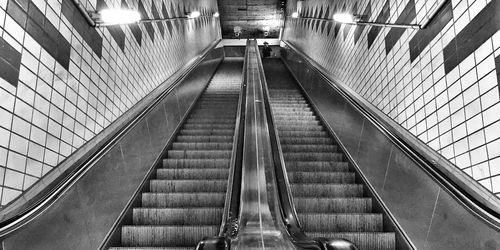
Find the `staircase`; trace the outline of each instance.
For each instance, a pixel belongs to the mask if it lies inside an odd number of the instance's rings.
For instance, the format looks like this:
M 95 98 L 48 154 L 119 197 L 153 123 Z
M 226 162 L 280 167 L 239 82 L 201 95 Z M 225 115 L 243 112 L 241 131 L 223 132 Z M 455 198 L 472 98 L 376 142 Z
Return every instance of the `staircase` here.
M 196 104 L 172 145 L 167 156 L 163 161 L 163 167 L 158 169 L 155 178 L 149 181 L 149 192 L 142 193 L 142 203 L 140 207 L 133 208 L 133 224 L 121 227 L 121 246 L 113 249 L 193 249 L 203 237 L 217 235 L 221 224 L 227 186 L 238 102 L 241 80 L 242 60 L 225 60 Z
M 282 148 L 295 207 L 303 230 L 311 237 L 343 238 L 352 242 L 361 250 L 384 250 L 395 249 L 395 233 L 383 231 L 383 214 L 372 213 L 372 199 L 364 196 L 364 185 L 356 182 L 355 174 L 344 159 L 343 153 L 339 150 L 329 133 L 320 122 L 304 97 L 296 88 L 269 89 L 271 105 Z

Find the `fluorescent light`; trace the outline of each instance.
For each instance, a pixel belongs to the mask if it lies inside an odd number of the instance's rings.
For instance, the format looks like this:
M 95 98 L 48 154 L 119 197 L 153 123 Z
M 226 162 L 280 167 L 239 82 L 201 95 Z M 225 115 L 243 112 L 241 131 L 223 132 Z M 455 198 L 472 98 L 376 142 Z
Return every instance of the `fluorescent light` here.
M 220 16 L 219 12 L 216 12 L 212 15 L 215 17 L 219 17 Z
M 104 9 L 100 11 L 99 10 L 100 20 L 100 21 L 106 24 L 125 24 L 134 23 L 140 21 L 141 19 L 140 13 L 134 10 L 126 9 Z
M 338 22 L 343 23 L 353 24 L 356 23 L 355 17 L 351 14 L 344 13 L 340 13 L 338 14 L 334 14 L 333 17 L 334 21 Z
M 194 11 L 188 14 L 188 18 L 196 18 L 201 16 L 201 13 L 198 11 Z
M 293 12 L 291 16 L 293 18 L 298 18 L 299 16 L 298 12 Z

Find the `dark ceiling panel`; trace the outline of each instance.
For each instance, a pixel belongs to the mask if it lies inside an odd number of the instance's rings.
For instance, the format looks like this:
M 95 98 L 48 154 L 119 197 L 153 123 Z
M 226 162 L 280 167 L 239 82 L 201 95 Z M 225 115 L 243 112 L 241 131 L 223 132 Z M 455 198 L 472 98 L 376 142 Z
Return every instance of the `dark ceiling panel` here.
M 239 26 L 242 30 L 241 35 L 238 37 L 242 39 L 251 38 L 265 38 L 264 32 L 267 26 L 269 29 L 269 34 L 266 38 L 278 38 L 280 29 L 282 26 L 283 10 L 286 5 L 286 0 L 218 0 L 222 32 L 222 37 L 226 39 L 232 39 L 236 38 L 234 31 L 234 27 Z

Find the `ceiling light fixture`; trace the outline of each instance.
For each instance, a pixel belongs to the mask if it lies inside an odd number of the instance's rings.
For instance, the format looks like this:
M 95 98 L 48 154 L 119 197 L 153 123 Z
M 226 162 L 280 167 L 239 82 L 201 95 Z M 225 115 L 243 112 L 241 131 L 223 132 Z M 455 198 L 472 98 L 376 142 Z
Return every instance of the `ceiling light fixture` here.
M 217 18 L 218 17 L 220 16 L 219 12 L 216 12 L 212 15 Z
M 201 13 L 198 11 L 194 11 L 187 14 L 188 19 L 189 18 L 197 18 L 201 16 Z
M 297 12 L 293 12 L 291 16 L 293 18 L 298 18 L 299 17 L 299 13 Z
M 372 22 L 364 21 L 362 20 L 360 15 L 345 13 L 338 13 L 333 15 L 333 20 L 337 22 L 348 24 L 359 25 L 380 26 L 385 27 L 404 28 L 409 29 L 407 28 L 414 29 L 422 29 L 422 26 L 418 24 L 410 24 L 392 23 Z
M 141 17 L 140 13 L 134 10 L 128 9 L 104 9 L 97 12 L 89 12 L 90 18 L 95 22 L 96 26 L 102 26 L 117 25 L 135 23 L 140 21 Z

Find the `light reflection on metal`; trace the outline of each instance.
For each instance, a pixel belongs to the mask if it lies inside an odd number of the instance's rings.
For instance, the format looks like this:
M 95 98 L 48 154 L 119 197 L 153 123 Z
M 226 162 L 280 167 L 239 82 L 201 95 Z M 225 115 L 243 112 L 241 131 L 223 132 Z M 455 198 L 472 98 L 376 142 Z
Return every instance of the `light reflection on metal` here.
M 298 12 L 293 12 L 291 16 L 293 18 L 298 18 L 299 16 Z
M 217 17 L 216 18 L 220 16 L 219 12 L 215 12 L 213 15 L 213 17 Z

